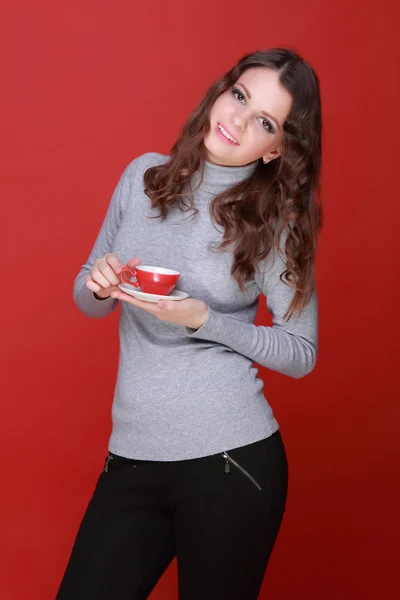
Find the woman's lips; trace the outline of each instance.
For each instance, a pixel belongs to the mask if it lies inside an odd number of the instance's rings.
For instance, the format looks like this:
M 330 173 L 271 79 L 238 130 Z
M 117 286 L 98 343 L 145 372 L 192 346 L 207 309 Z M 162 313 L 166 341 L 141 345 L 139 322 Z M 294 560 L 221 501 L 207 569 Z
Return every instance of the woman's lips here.
M 220 131 L 219 127 L 220 123 L 219 125 L 218 121 L 215 130 L 216 132 L 219 136 L 222 139 L 227 143 L 231 145 L 232 145 L 236 146 L 240 144 L 234 142 L 230 140 Z M 222 127 L 231 135 L 229 131 L 221 124 Z

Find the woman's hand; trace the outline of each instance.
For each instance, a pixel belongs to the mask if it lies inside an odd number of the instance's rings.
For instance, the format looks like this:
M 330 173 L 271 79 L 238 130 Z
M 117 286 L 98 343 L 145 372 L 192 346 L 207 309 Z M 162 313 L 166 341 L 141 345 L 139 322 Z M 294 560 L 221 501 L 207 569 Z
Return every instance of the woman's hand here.
M 183 300 L 175 301 L 160 300 L 157 304 L 150 302 L 139 300 L 119 290 L 111 293 L 112 297 L 122 301 L 125 301 L 152 314 L 161 320 L 189 327 L 189 328 L 198 329 L 205 323 L 208 317 L 208 305 L 202 301 L 197 299 L 187 298 Z
M 110 297 L 113 291 L 119 290 L 118 286 L 121 282 L 119 274 L 124 266 L 116 255 L 112 253 L 107 253 L 104 257 L 98 258 L 86 277 L 85 284 L 87 288 L 96 294 L 101 298 L 105 298 Z M 140 264 L 140 258 L 131 258 L 126 265 L 132 269 Z

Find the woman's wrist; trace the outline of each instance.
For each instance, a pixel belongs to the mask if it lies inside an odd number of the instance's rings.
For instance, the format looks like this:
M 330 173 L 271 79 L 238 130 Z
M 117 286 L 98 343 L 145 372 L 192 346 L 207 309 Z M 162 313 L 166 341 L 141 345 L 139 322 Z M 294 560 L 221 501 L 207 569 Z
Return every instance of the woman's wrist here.
M 104 300 L 109 298 L 112 296 L 108 296 L 102 297 L 97 295 L 96 292 L 93 291 L 93 293 L 94 297 L 98 300 Z

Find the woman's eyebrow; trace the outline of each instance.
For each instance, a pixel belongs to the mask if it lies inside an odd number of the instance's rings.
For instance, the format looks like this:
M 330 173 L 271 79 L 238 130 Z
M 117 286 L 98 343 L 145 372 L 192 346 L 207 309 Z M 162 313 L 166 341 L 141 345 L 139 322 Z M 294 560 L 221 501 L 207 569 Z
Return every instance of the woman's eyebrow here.
M 274 121 L 278 129 L 281 130 L 281 128 L 279 124 L 275 118 L 271 115 L 267 113 L 264 111 L 260 111 L 262 115 L 263 115 L 269 118 Z M 250 93 L 244 85 L 245 84 L 239 83 L 234 84 L 236 85 L 240 85 L 244 90 L 249 99 L 251 99 L 251 95 Z

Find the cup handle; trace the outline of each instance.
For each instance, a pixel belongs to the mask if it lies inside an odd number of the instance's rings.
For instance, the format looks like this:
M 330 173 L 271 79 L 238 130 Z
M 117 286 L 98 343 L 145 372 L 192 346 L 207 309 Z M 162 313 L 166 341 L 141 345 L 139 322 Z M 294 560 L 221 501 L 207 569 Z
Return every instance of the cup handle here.
M 132 281 L 131 279 L 127 279 L 124 275 L 124 272 L 129 273 L 130 276 L 136 278 L 137 280 L 137 274 L 136 269 L 131 269 L 128 267 L 123 267 L 119 275 L 120 279 L 124 282 L 129 284 L 137 288 L 141 285 L 138 281 Z

